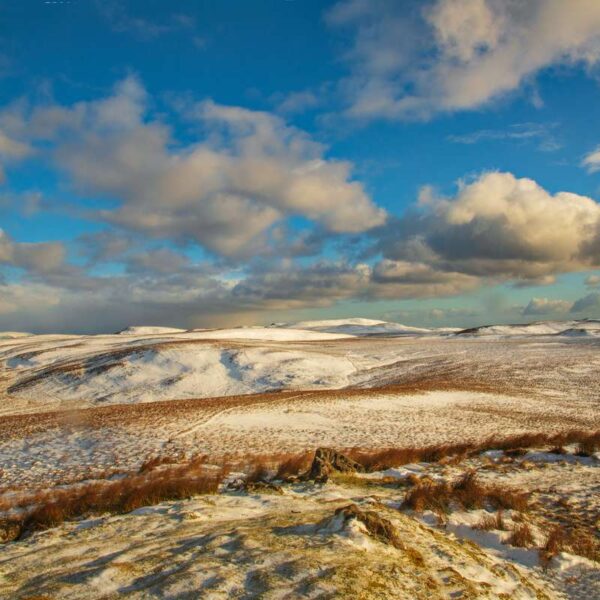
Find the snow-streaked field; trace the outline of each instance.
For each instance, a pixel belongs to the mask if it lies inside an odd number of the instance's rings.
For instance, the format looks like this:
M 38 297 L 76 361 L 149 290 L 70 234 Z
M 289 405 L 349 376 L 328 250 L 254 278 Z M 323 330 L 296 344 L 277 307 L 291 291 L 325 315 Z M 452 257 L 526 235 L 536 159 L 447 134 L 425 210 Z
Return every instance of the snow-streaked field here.
M 0 340 L 0 449 L 5 483 L 33 485 L 112 466 L 133 468 L 151 454 L 206 452 L 216 454 L 306 449 L 325 444 L 341 447 L 358 446 L 420 445 L 464 439 L 481 439 L 497 433 L 600 426 L 599 400 L 600 344 L 597 322 L 548 323 L 517 327 L 499 326 L 504 335 L 468 331 L 460 334 L 428 330 L 409 333 L 405 326 L 355 318 L 344 327 L 340 321 L 300 323 L 295 326 L 184 331 L 153 327 L 128 329 L 115 335 L 83 336 L 14 336 Z M 569 335 L 575 327 L 592 333 L 586 337 Z M 382 328 L 397 334 L 381 335 Z
M 365 318 L 230 329 L 184 330 L 156 327 L 132 327 L 113 335 L 99 336 L 0 334 L 0 465 L 4 495 L 68 484 L 106 472 L 135 470 L 151 456 L 238 455 L 308 450 L 321 446 L 379 448 L 482 440 L 494 435 L 600 428 L 600 321 L 579 321 L 490 326 L 465 331 L 420 329 Z M 363 552 L 374 552 L 384 564 L 398 559 L 391 550 L 375 546 L 360 531 L 336 530 L 334 524 L 312 536 L 296 533 L 280 540 L 271 527 L 308 527 L 331 517 L 332 508 L 354 497 L 354 491 L 333 486 L 312 492 L 292 490 L 281 497 L 219 496 L 209 501 L 198 499 L 136 511 L 136 515 L 116 516 L 68 524 L 1 548 L 11 567 L 0 566 L 0 598 L 7 581 L 21 581 L 24 598 L 37 592 L 17 571 L 37 570 L 41 587 L 49 597 L 79 598 L 116 597 L 125 589 L 137 597 L 186 597 L 194 585 L 213 589 L 206 597 L 300 597 L 285 594 L 319 575 L 319 560 L 338 566 L 336 553 L 345 553 L 348 568 L 360 564 Z M 434 579 L 443 583 L 441 556 L 446 556 L 467 582 L 487 581 L 486 595 L 461 597 L 563 597 L 564 578 L 557 583 L 539 569 L 490 547 L 495 538 L 472 538 L 483 546 L 475 557 L 454 540 L 428 528 L 429 524 L 397 515 L 398 526 L 413 537 L 420 553 L 431 544 L 440 544 Z M 511 485 L 535 488 L 565 486 L 585 505 L 585 489 L 600 489 L 595 458 L 584 465 L 553 466 L 529 472 L 522 469 Z M 258 568 L 272 573 L 299 559 L 303 564 L 287 583 L 265 584 L 263 596 L 248 582 L 252 572 L 242 564 L 271 548 L 274 554 Z M 150 577 L 168 554 L 187 577 L 168 576 L 161 584 Z M 459 537 L 469 537 L 469 516 L 456 514 L 448 527 Z M 283 547 L 292 537 L 295 549 L 307 544 L 315 554 L 295 558 Z M 594 576 L 586 575 L 585 591 L 597 590 Z M 149 583 L 150 596 L 138 591 L 137 580 Z M 332 582 L 324 583 L 319 592 L 305 597 L 324 597 Z M 437 597 L 449 597 L 456 590 L 449 584 Z M 59 583 L 73 578 L 72 593 Z M 405 591 L 410 577 L 398 574 Z M 300 520 L 289 519 L 289 514 L 303 514 Z M 53 560 L 65 566 L 53 571 Z M 399 593 L 395 597 L 428 597 Z M 202 558 L 205 569 L 194 564 Z M 60 559 L 52 557 L 60 546 Z

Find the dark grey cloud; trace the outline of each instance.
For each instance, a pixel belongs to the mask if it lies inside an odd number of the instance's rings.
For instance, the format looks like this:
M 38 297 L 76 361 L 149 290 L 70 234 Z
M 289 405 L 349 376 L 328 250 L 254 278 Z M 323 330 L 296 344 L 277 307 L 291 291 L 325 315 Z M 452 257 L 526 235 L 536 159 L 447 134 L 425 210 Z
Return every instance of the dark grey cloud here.
M 573 305 L 570 312 L 579 314 L 586 313 L 586 316 L 596 316 L 600 315 L 600 293 L 597 292 L 593 292 L 577 300 Z

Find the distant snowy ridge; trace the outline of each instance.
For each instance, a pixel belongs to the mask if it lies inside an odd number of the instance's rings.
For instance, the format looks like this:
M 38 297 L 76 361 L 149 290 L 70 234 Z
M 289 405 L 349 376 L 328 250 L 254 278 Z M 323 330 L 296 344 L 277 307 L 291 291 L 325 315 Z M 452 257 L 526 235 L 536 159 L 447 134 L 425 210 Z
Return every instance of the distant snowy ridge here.
M 314 331 L 309 331 L 299 328 L 295 329 L 282 327 L 278 328 L 255 326 L 220 329 L 199 329 L 187 330 L 167 327 L 147 326 L 132 326 L 119 331 L 117 335 L 122 335 L 142 337 L 160 335 L 175 335 L 179 338 L 183 333 L 183 337 L 190 337 L 196 339 L 238 339 L 280 341 L 309 341 L 341 339 L 351 337 L 351 335 L 340 333 L 333 333 Z
M 493 325 L 476 327 L 467 329 L 457 332 L 457 335 L 472 336 L 520 336 L 543 335 L 565 335 L 569 336 L 580 335 L 589 335 L 591 336 L 600 335 L 600 320 L 574 320 L 572 321 L 543 321 L 526 324 Z
M 275 324 L 274 327 L 290 327 L 298 329 L 335 333 L 343 333 L 353 335 L 382 335 L 386 334 L 391 335 L 438 333 L 436 330 L 409 326 L 398 323 L 362 318 L 350 318 L 344 319 L 304 321 L 288 324 Z
M 156 335 L 165 334 L 182 333 L 186 331 L 185 329 L 155 326 L 130 326 L 116 333 L 122 335 Z
M 13 332 L 7 331 L 9 332 L 0 332 L 0 339 L 14 339 L 33 336 L 32 335 L 34 334 L 23 332 Z
M 194 330 L 195 336 L 204 339 L 241 339 L 275 341 L 309 341 L 330 340 L 350 338 L 354 336 L 347 333 L 305 330 L 301 328 L 247 327 L 240 328 L 209 330 Z

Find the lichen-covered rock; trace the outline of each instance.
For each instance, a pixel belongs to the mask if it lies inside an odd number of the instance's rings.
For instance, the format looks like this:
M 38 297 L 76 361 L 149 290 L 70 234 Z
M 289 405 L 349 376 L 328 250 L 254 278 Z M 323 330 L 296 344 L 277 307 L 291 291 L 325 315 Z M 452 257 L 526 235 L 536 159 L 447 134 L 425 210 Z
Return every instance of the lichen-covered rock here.
M 338 508 L 335 512 L 336 515 L 342 515 L 346 523 L 351 519 L 356 519 L 363 523 L 369 534 L 373 537 L 386 544 L 391 545 L 399 549 L 404 549 L 404 545 L 401 541 L 397 531 L 393 524 L 387 519 L 383 517 L 376 512 L 371 510 L 363 510 L 355 504 L 351 504 L 344 507 Z
M 246 492 L 254 494 L 260 494 L 269 493 L 274 494 L 283 495 L 283 488 L 279 485 L 270 482 L 260 481 L 255 482 L 248 482 L 245 486 Z
M 305 475 L 305 479 L 314 481 L 318 483 L 325 483 L 328 479 L 331 473 L 335 471 L 345 473 L 364 472 L 365 470 L 361 464 L 353 460 L 331 448 L 318 448 L 316 452 L 309 472 Z
M 19 538 L 22 532 L 22 527 L 21 523 L 16 520 L 6 520 L 0 523 L 0 543 L 5 543 L 9 542 L 14 541 Z

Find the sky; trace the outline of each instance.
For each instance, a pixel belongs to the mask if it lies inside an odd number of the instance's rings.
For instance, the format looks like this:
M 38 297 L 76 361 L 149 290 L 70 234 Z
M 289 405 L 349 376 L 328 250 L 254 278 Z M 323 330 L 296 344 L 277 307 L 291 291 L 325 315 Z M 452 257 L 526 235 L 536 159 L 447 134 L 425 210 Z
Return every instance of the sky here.
M 0 0 L 0 330 L 91 333 L 115 331 L 130 325 L 217 327 L 361 316 L 432 327 L 600 317 L 600 3 L 596 0 L 342 0 L 335 2 L 308 0 L 64 0 Z

